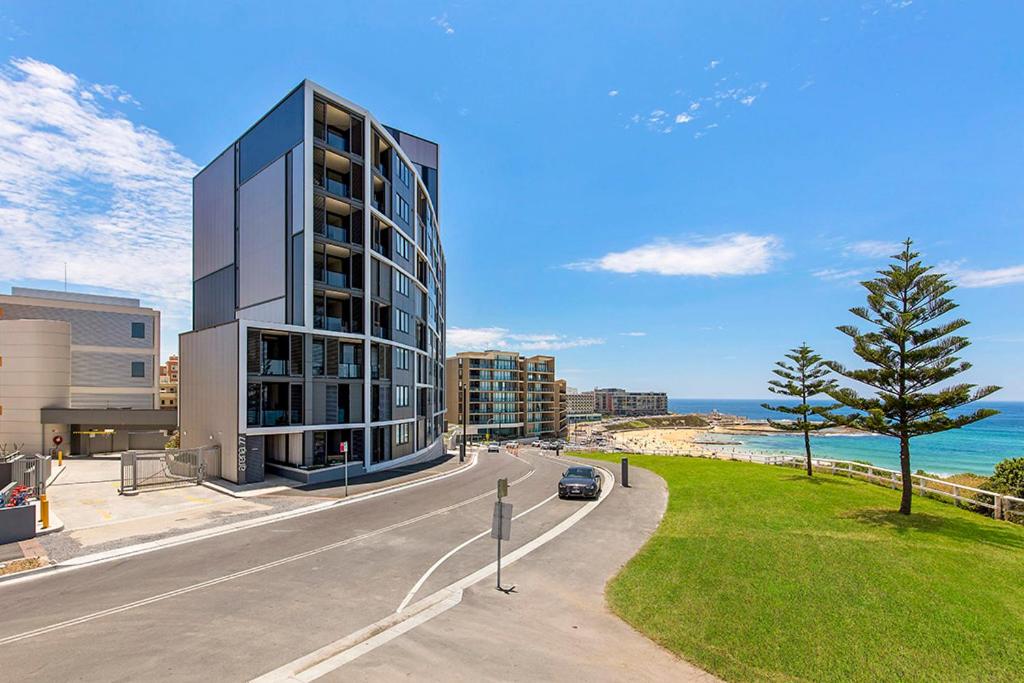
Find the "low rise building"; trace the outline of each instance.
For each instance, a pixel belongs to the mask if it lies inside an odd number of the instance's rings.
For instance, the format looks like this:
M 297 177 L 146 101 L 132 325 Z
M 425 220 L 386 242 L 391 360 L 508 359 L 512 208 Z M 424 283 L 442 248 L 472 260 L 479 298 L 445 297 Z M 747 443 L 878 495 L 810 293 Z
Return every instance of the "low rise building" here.
M 575 389 L 571 388 L 567 391 L 566 398 L 566 418 L 567 424 L 573 424 L 581 422 L 586 422 L 601 420 L 601 414 L 595 411 L 595 398 L 593 392 L 580 392 Z
M 0 441 L 9 450 L 16 448 L 29 453 L 49 453 L 59 448 L 74 455 L 115 451 L 133 448 L 161 448 L 176 424 L 176 414 L 159 411 L 156 363 L 159 356 L 159 311 L 141 306 L 136 299 L 13 287 L 11 295 L 0 295 Z
M 618 388 L 593 389 L 594 405 L 594 410 L 604 415 L 626 416 L 637 415 L 659 415 L 668 413 L 668 398 L 666 393 L 660 392 L 631 392 Z

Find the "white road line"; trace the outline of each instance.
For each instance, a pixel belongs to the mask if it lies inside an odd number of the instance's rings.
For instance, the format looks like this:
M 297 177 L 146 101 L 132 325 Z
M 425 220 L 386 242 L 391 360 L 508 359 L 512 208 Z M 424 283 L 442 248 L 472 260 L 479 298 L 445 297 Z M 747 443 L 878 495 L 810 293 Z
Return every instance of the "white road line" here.
M 0 639 L 1 646 L 64 629 L 108 616 L 126 611 L 237 579 L 326 552 L 398 529 L 450 511 L 477 501 L 494 494 L 486 492 L 460 502 L 350 538 L 250 568 L 128 603 Z M 531 476 L 536 470 L 532 470 L 509 485 L 517 484 Z
M 187 533 L 163 539 L 73 558 L 50 568 L 41 569 L 21 576 L 15 575 L 8 578 L 0 578 L 0 588 L 56 575 L 86 567 L 122 559 L 163 549 L 291 519 L 399 492 L 445 479 L 466 472 L 479 462 L 475 453 L 470 463 L 453 471 L 420 479 L 407 483 L 342 499 L 314 504 L 294 510 Z
M 284 681 L 313 681 L 331 672 L 386 643 L 455 606 L 461 601 L 464 590 L 496 572 L 496 561 L 410 606 L 402 615 L 396 613 L 360 631 L 327 645 L 312 653 L 288 663 L 256 679 L 253 683 L 270 683 Z M 607 476 L 608 483 L 597 500 L 589 502 L 556 526 L 508 554 L 503 560 L 503 566 L 510 565 L 562 534 L 589 514 L 610 494 L 615 482 L 614 475 L 607 469 L 599 467 Z
M 403 600 L 395 612 L 400 614 L 408 605 L 426 581 L 434 572 L 438 568 L 447 560 L 454 555 L 460 550 L 490 533 L 490 529 L 487 529 L 460 544 L 444 555 L 431 566 L 421 577 L 415 584 Z M 558 494 L 557 493 L 552 495 L 526 510 L 518 514 L 513 516 L 513 520 L 519 519 L 534 510 L 555 498 Z

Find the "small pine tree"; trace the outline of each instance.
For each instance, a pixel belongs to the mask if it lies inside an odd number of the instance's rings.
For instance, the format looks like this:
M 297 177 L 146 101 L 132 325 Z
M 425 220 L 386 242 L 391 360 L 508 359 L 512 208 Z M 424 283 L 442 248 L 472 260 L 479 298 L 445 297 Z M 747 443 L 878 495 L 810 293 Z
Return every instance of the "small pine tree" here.
M 912 240 L 906 239 L 902 253 L 893 256 L 894 262 L 876 278 L 862 283 L 868 291 L 867 307 L 855 307 L 849 311 L 877 329 L 863 333 L 854 326 L 845 325 L 836 328 L 853 339 L 853 352 L 871 367 L 864 369 L 848 369 L 838 362 L 825 361 L 825 365 L 838 374 L 874 388 L 875 398 L 860 397 L 852 388 L 836 388 L 828 392 L 833 399 L 858 412 L 852 415 L 830 415 L 835 421 L 863 430 L 899 438 L 902 487 L 900 514 L 910 514 L 912 495 L 910 438 L 959 428 L 996 414 L 996 410 L 980 409 L 968 414 L 949 417 L 946 412 L 985 397 L 1000 389 L 995 386 L 976 387 L 971 384 L 954 384 L 928 392 L 931 388 L 969 369 L 971 365 L 955 355 L 969 345 L 969 339 L 952 334 L 967 325 L 967 320 L 959 318 L 932 325 L 934 321 L 958 306 L 945 296 L 955 287 L 944 274 L 931 272 L 932 267 L 922 265 L 918 253 L 912 251 Z
M 830 371 L 823 363 L 822 357 L 815 353 L 806 343 L 784 355 L 793 362 L 793 365 L 779 360 L 772 372 L 780 378 L 769 380 L 769 392 L 800 399 L 800 403 L 794 406 L 761 404 L 766 409 L 797 416 L 794 420 L 785 422 L 768 421 L 774 428 L 786 431 L 796 431 L 803 432 L 806 457 L 806 466 L 808 477 L 813 475 L 810 433 L 834 425 L 827 415 L 839 408 L 839 403 L 815 407 L 808 404 L 809 399 L 835 389 L 835 381 L 827 377 Z M 818 420 L 810 420 L 811 415 L 819 416 Z

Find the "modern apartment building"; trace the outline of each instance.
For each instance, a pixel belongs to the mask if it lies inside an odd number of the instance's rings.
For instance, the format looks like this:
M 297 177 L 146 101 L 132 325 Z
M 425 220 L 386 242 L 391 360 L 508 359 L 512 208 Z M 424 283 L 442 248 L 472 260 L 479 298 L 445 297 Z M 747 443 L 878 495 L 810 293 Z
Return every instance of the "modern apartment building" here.
M 179 362 L 179 357 L 173 354 L 168 357 L 167 362 L 160 365 L 159 387 L 160 393 L 160 403 L 159 408 L 167 410 L 176 410 L 178 406 Z
M 157 410 L 159 393 L 156 368 L 159 351 L 159 311 L 141 306 L 135 299 L 13 287 L 11 295 L 0 295 L 0 442 L 10 449 L 16 447 L 28 453 L 47 453 L 58 448 L 66 453 L 87 454 L 137 448 L 162 448 L 168 433 L 177 425 L 176 415 Z
M 531 437 L 555 437 L 562 433 L 560 394 L 559 386 L 555 379 L 555 357 L 543 355 L 525 357 L 515 352 L 490 350 L 481 352 L 463 352 L 445 360 L 448 421 L 461 425 L 464 417 L 468 417 L 466 432 L 470 440 L 490 439 L 509 439 Z M 463 411 L 468 404 L 468 415 L 464 416 Z
M 652 415 L 668 413 L 668 398 L 666 393 L 658 392 L 629 392 L 619 388 L 593 389 L 595 411 L 605 415 L 627 416 L 634 415 Z
M 14 287 L 9 295 L 0 295 L 0 320 L 25 319 L 66 321 L 70 326 L 71 340 L 70 408 L 118 408 L 151 409 L 159 407 L 159 388 L 158 377 L 160 312 L 154 309 L 142 307 L 139 299 Z
M 595 397 L 593 392 L 580 392 L 574 388 L 569 388 L 566 395 L 566 403 L 567 423 L 571 424 L 581 422 L 596 421 L 601 419 L 601 414 L 595 410 Z
M 445 261 L 438 228 L 439 148 L 435 143 L 378 122 L 369 111 L 307 80 L 297 87 L 194 178 L 193 331 L 181 335 L 180 420 L 183 447 L 218 443 L 222 450 L 222 477 L 239 482 L 261 481 L 266 470 L 305 481 L 324 481 L 441 454 L 444 418 Z

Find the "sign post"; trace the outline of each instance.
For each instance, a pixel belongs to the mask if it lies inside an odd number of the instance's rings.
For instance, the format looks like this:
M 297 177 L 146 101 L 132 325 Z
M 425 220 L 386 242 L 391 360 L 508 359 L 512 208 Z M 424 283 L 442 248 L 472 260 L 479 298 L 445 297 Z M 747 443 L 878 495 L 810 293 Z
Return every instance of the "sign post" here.
M 501 540 L 510 540 L 510 535 L 512 516 L 512 504 L 502 502 L 502 498 L 508 495 L 508 482 L 505 477 L 497 481 L 497 499 L 495 503 L 492 524 L 491 537 L 497 540 L 497 568 L 496 589 L 508 593 L 515 589 L 514 585 L 503 589 L 501 582 Z
M 347 458 L 347 454 L 348 442 L 342 441 L 339 446 L 339 452 L 342 458 L 345 470 L 345 497 L 348 497 L 349 493 L 349 466 Z

